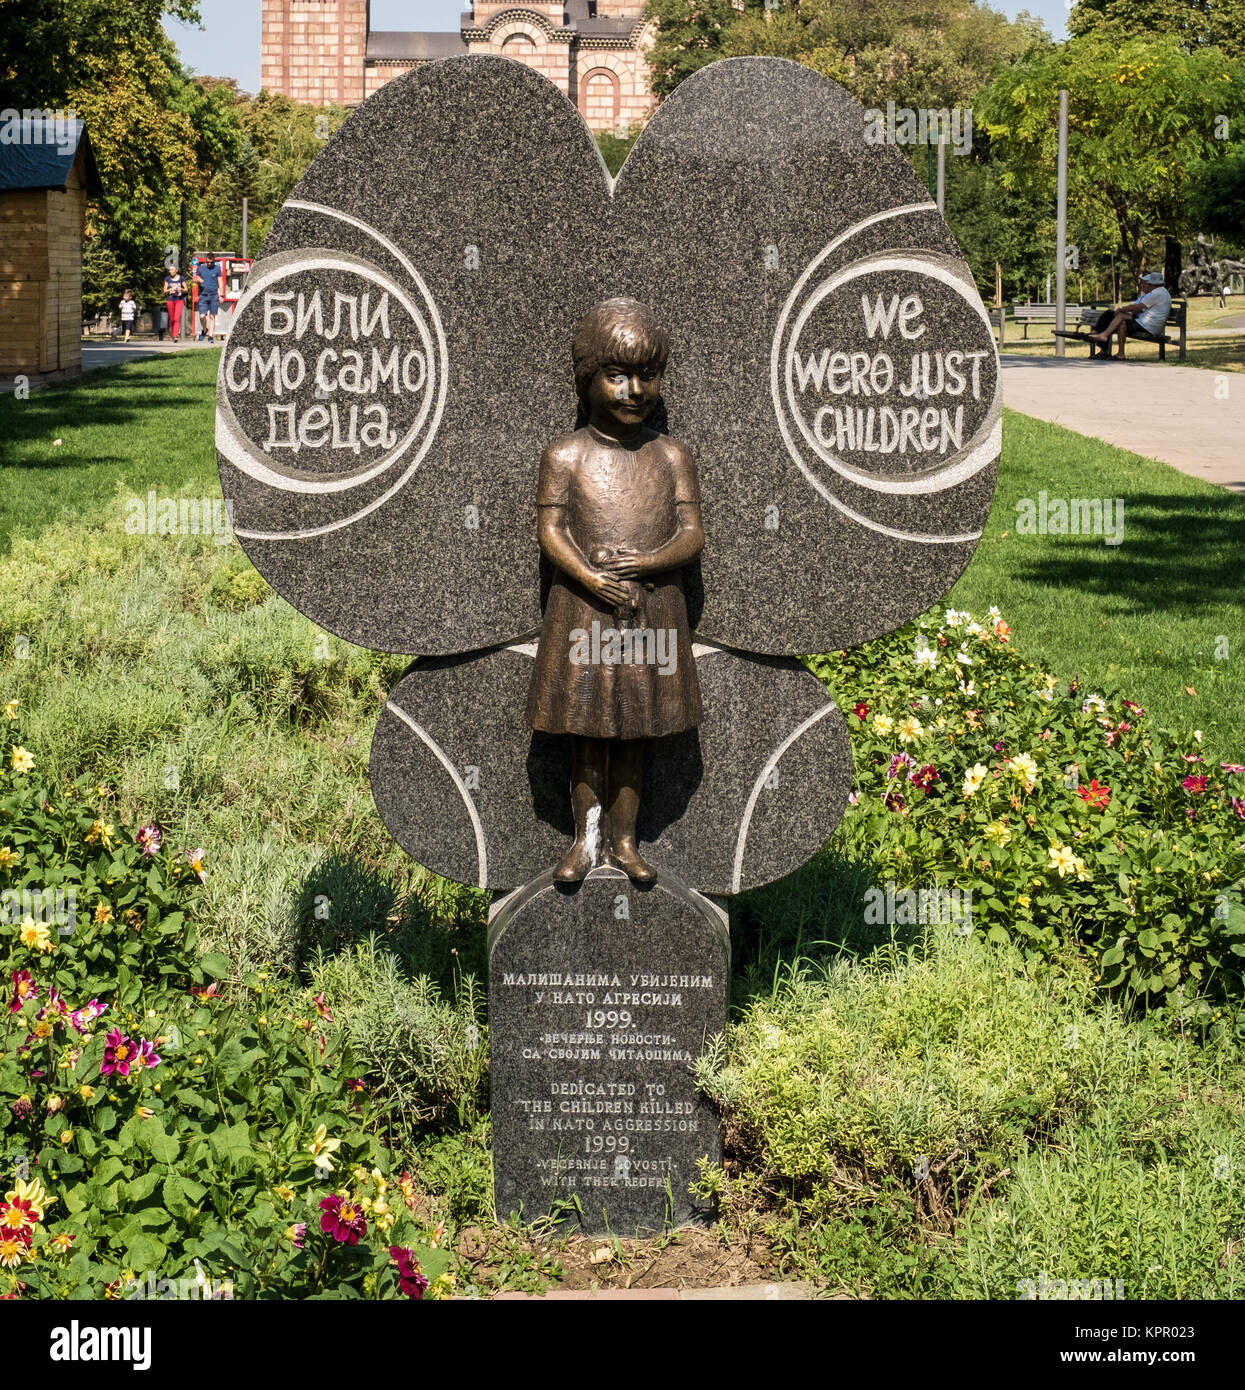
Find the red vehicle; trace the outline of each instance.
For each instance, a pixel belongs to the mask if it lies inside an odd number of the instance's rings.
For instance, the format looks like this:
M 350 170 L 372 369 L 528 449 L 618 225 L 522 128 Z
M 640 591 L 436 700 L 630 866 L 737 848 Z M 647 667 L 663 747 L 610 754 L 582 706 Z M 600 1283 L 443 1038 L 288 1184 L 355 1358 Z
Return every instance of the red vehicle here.
M 191 332 L 196 338 L 200 330 L 198 315 L 199 286 L 194 282 L 194 274 L 199 264 L 210 253 L 221 270 L 219 311 L 216 316 L 216 336 L 226 338 L 232 324 L 232 318 L 245 287 L 247 276 L 253 263 L 252 258 L 244 257 L 232 252 L 215 251 L 195 253 L 190 259 L 189 278 L 191 291 Z

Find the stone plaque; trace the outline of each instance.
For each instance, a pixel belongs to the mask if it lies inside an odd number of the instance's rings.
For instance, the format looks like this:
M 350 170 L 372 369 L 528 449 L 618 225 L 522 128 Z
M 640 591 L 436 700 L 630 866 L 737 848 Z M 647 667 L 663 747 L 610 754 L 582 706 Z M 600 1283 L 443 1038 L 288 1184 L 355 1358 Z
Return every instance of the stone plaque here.
M 794 872 L 827 841 L 845 810 L 854 772 L 845 721 L 819 680 L 793 659 L 753 657 L 702 644 L 694 648 L 705 711 L 700 728 L 653 741 L 648 749 L 639 830 L 642 852 L 702 893 L 733 894 Z M 467 658 L 435 658 L 416 664 L 393 691 L 377 725 L 369 762 L 373 797 L 390 833 L 415 859 L 445 877 L 505 892 L 523 883 L 557 861 L 573 828 L 569 803 L 570 763 L 568 740 L 531 732 L 522 715 L 535 646 L 526 644 Z
M 496 1208 L 501 1217 L 517 1211 L 528 1222 L 554 1212 L 594 1234 L 636 1235 L 695 1219 L 701 1208 L 688 1192 L 699 1157 L 720 1161 L 719 1117 L 695 1088 L 690 1068 L 712 1037 L 725 1029 L 730 952 L 724 913 L 664 872 L 653 885 L 638 889 L 618 870 L 597 869 L 573 889 L 554 884 L 549 871 L 498 904 L 489 932 L 489 997 Z

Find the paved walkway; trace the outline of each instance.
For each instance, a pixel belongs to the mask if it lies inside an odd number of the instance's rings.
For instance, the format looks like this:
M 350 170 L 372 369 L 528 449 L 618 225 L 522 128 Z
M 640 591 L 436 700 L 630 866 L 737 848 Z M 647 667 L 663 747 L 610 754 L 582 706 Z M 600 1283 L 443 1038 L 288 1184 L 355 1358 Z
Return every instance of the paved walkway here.
M 128 361 L 144 359 L 157 355 L 194 350 L 214 346 L 207 342 L 184 340 L 176 345 L 169 340 L 162 342 L 155 340 L 133 340 L 127 345 L 118 340 L 113 342 L 84 342 L 82 349 L 83 370 L 88 371 Z M 219 339 L 216 346 L 222 346 Z
M 1167 463 L 1196 477 L 1245 493 L 1245 374 L 1145 362 L 1092 362 L 1084 357 L 1058 359 L 1003 355 L 1003 401 L 1009 408 Z

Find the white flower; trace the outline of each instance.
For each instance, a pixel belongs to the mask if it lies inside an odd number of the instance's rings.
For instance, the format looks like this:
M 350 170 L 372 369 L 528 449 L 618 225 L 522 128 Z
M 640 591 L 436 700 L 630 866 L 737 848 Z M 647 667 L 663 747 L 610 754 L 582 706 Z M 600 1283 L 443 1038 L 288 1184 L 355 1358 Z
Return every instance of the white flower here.
M 938 657 L 936 649 L 926 644 L 920 644 L 915 648 L 914 663 L 918 668 L 924 665 L 933 668 L 937 666 Z
M 963 793 L 966 798 L 972 797 L 980 787 L 988 774 L 988 770 L 985 765 L 979 763 L 968 769 L 965 775 L 963 785 Z
M 988 617 L 993 621 L 997 621 L 1001 616 L 1000 609 L 996 606 L 992 605 L 988 610 Z
M 958 686 L 964 696 L 971 696 L 976 693 L 975 682 L 971 679 L 965 684 L 962 680 Z
M 1088 714 L 1091 710 L 1100 714 L 1105 713 L 1106 707 L 1105 700 L 1099 695 L 1094 694 L 1088 697 L 1083 703 L 1081 711 Z
M 966 650 L 962 648 L 954 655 L 954 663 L 962 665 L 969 665 L 973 664 L 971 658 Z
M 947 627 L 958 627 L 961 623 L 962 619 L 962 615 L 952 608 L 945 611 L 945 623 Z
M 979 636 L 985 629 L 978 623 L 974 621 L 969 625 L 967 630 L 969 635 L 974 636 Z
M 1200 744 L 1202 741 L 1202 730 L 1194 730 L 1194 737 L 1196 741 Z

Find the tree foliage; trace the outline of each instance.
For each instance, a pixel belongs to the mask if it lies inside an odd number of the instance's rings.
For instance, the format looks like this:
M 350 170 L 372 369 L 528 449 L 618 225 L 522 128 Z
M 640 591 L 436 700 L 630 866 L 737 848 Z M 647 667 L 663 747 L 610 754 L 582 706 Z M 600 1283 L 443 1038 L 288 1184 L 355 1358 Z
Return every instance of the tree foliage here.
M 978 100 L 983 125 L 1006 163 L 1005 187 L 1038 196 L 1053 207 L 1056 162 L 1058 91 L 1069 90 L 1069 205 L 1103 244 L 1118 244 L 1134 273 L 1143 269 L 1147 242 L 1157 236 L 1178 240 L 1195 228 L 1196 214 L 1187 189 L 1192 170 L 1223 152 L 1222 132 L 1245 116 L 1245 64 L 1209 47 L 1187 51 L 1175 40 L 1131 39 L 1121 45 L 1108 36 L 1089 35 L 1040 54 L 1000 75 Z
M 1078 0 L 1069 13 L 1068 28 L 1073 36 L 1093 35 L 1119 42 L 1134 37 L 1171 38 L 1187 51 L 1202 47 L 1215 47 L 1228 56 L 1245 57 L 1245 0 Z

